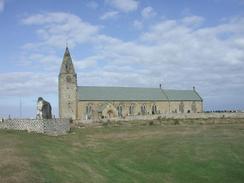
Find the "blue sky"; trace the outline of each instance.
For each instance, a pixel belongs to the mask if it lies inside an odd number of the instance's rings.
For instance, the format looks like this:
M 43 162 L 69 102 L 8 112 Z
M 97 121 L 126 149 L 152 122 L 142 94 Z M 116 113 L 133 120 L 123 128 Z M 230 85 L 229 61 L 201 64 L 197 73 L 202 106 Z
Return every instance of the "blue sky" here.
M 22 117 L 34 117 L 36 101 L 40 95 L 52 103 L 54 114 L 57 114 L 57 79 L 66 42 L 68 42 L 78 77 L 78 85 L 123 86 L 158 87 L 161 82 L 164 88 L 177 89 L 191 89 L 194 85 L 204 100 L 205 110 L 231 109 L 244 109 L 244 10 L 244 0 L 206 0 L 202 1 L 192 0 L 74 0 L 44 0 L 40 1 L 28 0 L 0 0 L 0 64 L 0 117 L 10 114 L 14 117 L 20 117 L 20 99 L 22 104 Z

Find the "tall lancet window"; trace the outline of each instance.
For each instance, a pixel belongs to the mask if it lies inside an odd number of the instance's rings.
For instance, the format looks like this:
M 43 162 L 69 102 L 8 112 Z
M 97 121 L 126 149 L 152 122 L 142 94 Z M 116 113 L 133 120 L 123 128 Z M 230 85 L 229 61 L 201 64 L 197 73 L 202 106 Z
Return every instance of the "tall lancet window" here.
M 152 107 L 152 114 L 154 114 L 152 115 L 157 114 L 157 106 L 154 104 Z
M 123 116 L 123 110 L 122 105 L 119 105 L 117 108 L 118 112 L 118 116 L 121 117 Z

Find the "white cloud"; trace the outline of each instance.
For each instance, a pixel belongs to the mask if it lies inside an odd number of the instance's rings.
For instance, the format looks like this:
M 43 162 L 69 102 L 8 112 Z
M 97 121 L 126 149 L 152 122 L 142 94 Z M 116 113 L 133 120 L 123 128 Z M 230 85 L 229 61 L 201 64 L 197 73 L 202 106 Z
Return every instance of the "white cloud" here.
M 148 6 L 149 7 L 144 8 L 141 13 L 142 17 L 145 18 L 149 18 L 153 17 L 157 14 L 152 7 Z
M 128 12 L 137 10 L 139 3 L 137 0 L 105 0 L 106 2 L 107 3 L 119 10 L 123 12 Z
M 101 58 L 97 56 L 91 56 L 89 57 L 88 57 L 79 61 L 76 61 L 75 64 L 75 68 L 79 70 L 86 69 L 94 69 L 97 65 L 97 61 Z
M 5 0 L 0 0 L 0 12 L 3 12 L 4 10 Z
M 37 70 L 41 69 L 43 72 L 46 71 L 49 73 L 50 72 L 57 72 L 60 67 L 60 66 L 62 59 L 62 55 L 57 56 L 55 53 L 49 53 L 42 49 L 36 50 L 31 49 L 27 49 L 19 59 L 19 65 L 22 66 L 26 66 L 33 69 L 33 70 Z
M 114 18 L 118 16 L 119 12 L 115 11 L 110 11 L 108 12 L 107 12 L 100 17 L 101 20 L 104 20 Z
M 27 96 L 32 95 L 45 94 L 56 93 L 57 91 L 57 80 L 56 75 L 51 75 L 49 74 L 47 75 L 43 73 L 23 72 L 13 72 L 9 73 L 0 73 L 0 86 L 1 84 L 0 93 L 3 96 Z
M 203 17 L 197 16 L 190 16 L 183 18 L 182 21 L 184 24 L 189 25 L 199 25 L 203 23 L 204 19 Z
M 138 20 L 134 20 L 133 25 L 136 29 L 142 29 L 143 27 L 143 22 Z
M 88 42 L 92 39 L 94 35 L 98 32 L 99 28 L 81 20 L 78 16 L 72 14 L 59 12 L 55 12 L 57 13 L 47 13 L 34 15 L 27 17 L 22 20 L 22 23 L 26 25 L 37 25 L 41 27 L 37 30 L 37 32 L 40 38 L 43 42 L 43 44 L 47 44 L 50 46 L 58 47 L 63 48 L 63 47 L 68 40 L 69 45 L 71 46 L 75 46 L 76 44 Z

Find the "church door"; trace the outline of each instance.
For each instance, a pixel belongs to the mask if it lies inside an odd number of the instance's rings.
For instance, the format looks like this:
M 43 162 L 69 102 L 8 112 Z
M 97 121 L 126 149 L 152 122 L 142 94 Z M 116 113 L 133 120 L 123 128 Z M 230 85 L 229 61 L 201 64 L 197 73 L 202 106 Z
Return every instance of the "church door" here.
M 110 110 L 106 113 L 108 113 L 108 117 L 111 118 L 115 117 L 114 116 L 113 112 L 114 111 Z

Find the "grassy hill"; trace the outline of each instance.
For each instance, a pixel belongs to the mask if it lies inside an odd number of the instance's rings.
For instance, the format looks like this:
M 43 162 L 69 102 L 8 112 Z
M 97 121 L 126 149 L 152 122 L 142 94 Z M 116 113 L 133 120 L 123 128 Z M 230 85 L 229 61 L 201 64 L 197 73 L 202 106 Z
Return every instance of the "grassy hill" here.
M 244 124 L 208 125 L 196 124 L 198 125 L 160 125 L 138 126 L 108 126 L 97 128 L 93 127 L 76 129 L 66 136 L 52 137 L 38 134 L 15 131 L 10 131 L 0 130 L 0 182 L 7 183 L 13 182 L 24 183 L 33 182 L 37 183 L 41 182 L 52 183 L 105 182 L 155 182 L 178 183 L 199 183 L 203 182 L 222 183 L 240 183 L 244 182 Z

